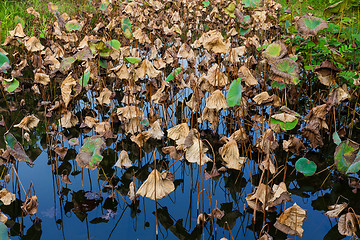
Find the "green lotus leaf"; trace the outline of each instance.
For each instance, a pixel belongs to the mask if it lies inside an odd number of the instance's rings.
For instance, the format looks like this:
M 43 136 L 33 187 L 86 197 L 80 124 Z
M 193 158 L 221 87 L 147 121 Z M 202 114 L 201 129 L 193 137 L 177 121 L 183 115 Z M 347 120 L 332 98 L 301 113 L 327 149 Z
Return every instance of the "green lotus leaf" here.
M 137 57 L 125 57 L 125 60 L 130 63 L 137 63 L 141 62 L 141 58 Z
M 80 30 L 82 26 L 77 20 L 72 20 L 68 22 L 65 25 L 66 30 L 69 32 L 76 31 Z
M 236 80 L 232 81 L 229 88 L 226 99 L 227 102 L 230 107 L 234 107 L 236 105 L 240 105 L 241 101 L 242 93 L 241 78 L 237 78 Z
M 8 233 L 8 229 L 6 225 L 4 223 L 0 222 L 0 239 L 3 240 L 9 240 Z
M 178 68 L 177 68 L 171 72 L 165 80 L 166 81 L 168 82 L 173 80 L 176 76 L 178 74 L 182 71 L 182 68 L 180 67 Z
M 30 164 L 33 164 L 33 162 L 27 155 L 23 147 L 17 140 L 14 136 L 14 135 L 8 132 L 4 134 L 4 139 L 6 144 L 6 148 L 13 157 L 20 161 L 24 161 Z
M 16 15 L 13 21 L 14 25 L 18 25 L 16 24 L 20 23 L 24 29 L 25 27 L 25 22 L 21 17 L 17 16 Z
M 76 160 L 78 164 L 81 168 L 87 168 L 92 170 L 96 169 L 102 160 L 103 159 L 102 152 L 106 145 L 104 139 L 100 136 L 91 136 L 93 137 L 88 137 L 84 139 L 84 143 L 76 157 Z
M 3 80 L 3 85 L 7 87 L 7 91 L 10 92 L 12 92 L 16 90 L 19 86 L 19 81 L 15 79 L 14 79 L 10 82 L 6 82 L 8 81 Z
M 88 71 L 84 72 L 84 75 L 80 78 L 79 83 L 82 87 L 84 87 L 88 84 L 90 77 L 90 71 Z
M 325 9 L 323 13 L 326 18 L 330 17 L 331 15 L 336 14 L 342 13 L 342 12 L 350 7 L 347 0 L 343 0 L 329 6 L 326 8 Z
M 286 55 L 287 54 L 287 50 L 285 45 L 280 41 L 276 41 L 276 42 L 271 43 L 265 50 L 263 54 L 265 58 L 271 61 L 278 59 L 280 59 Z
M 102 57 L 106 57 L 110 56 L 111 52 L 113 51 L 112 46 L 111 46 L 101 40 L 96 39 L 92 40 L 89 40 L 88 44 L 91 51 L 94 55 L 98 54 Z
M 341 140 L 337 132 L 334 132 L 332 136 L 333 140 L 336 145 L 339 145 L 341 142 Z
M 315 17 L 307 15 L 306 15 L 302 17 L 297 21 L 297 27 L 298 31 L 301 35 L 308 36 L 316 36 L 318 32 L 319 31 L 328 27 L 328 25 L 326 21 L 320 18 Z
M 10 65 L 10 62 L 8 58 L 5 54 L 0 52 L 0 72 L 4 72 L 5 73 L 8 71 L 5 71 L 11 67 Z
M 107 42 L 107 44 L 108 44 L 114 48 L 114 49 L 119 50 L 120 50 L 121 44 L 118 40 L 114 39 Z
M 360 166 L 359 161 L 360 161 L 359 154 L 359 144 L 349 139 L 347 140 L 342 142 L 337 146 L 334 154 L 334 158 L 335 164 L 338 170 L 342 173 L 346 174 L 350 173 L 354 173 L 358 171 Z
M 270 124 L 279 124 L 280 128 L 285 131 L 291 130 L 295 128 L 298 122 L 298 119 L 295 117 L 289 114 L 284 113 L 280 113 L 280 114 L 273 115 L 270 120 Z
M 302 173 L 306 176 L 310 176 L 314 174 L 315 173 L 317 169 L 317 165 L 312 161 L 311 161 L 306 158 L 301 158 L 296 161 L 295 166 L 296 170 Z
M 210 5 L 210 1 L 208 0 L 207 1 L 203 1 L 202 3 L 204 7 L 208 7 Z
M 132 39 L 133 34 L 131 28 L 131 23 L 129 17 L 127 17 L 122 19 L 122 28 L 124 32 L 125 37 L 129 39 Z
M 100 62 L 100 67 L 104 68 L 105 69 L 109 68 L 108 67 L 108 63 L 106 59 L 100 59 L 99 64 Z
M 249 7 L 259 7 L 261 0 L 243 0 L 242 2 L 246 8 Z
M 288 84 L 295 84 L 295 85 L 299 83 L 299 67 L 297 63 L 293 60 L 289 58 L 283 58 L 285 59 L 276 60 L 272 63 L 271 64 L 271 70 L 275 77 L 273 76 L 277 81 L 282 80 L 282 82 L 284 82 Z
M 231 3 L 226 7 L 224 11 L 225 11 L 226 14 L 233 18 L 235 18 L 234 11 L 235 13 L 235 7 L 236 7 L 234 3 L 233 2 Z

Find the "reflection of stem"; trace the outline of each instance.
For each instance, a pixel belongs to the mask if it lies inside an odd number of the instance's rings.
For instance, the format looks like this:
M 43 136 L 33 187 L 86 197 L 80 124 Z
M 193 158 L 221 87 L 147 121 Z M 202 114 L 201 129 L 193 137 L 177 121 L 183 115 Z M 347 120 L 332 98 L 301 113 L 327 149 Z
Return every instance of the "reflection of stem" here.
M 12 166 L 12 168 L 14 171 L 21 186 L 26 196 L 26 192 L 22 184 L 17 172 L 15 166 L 14 168 L 14 164 L 10 165 Z

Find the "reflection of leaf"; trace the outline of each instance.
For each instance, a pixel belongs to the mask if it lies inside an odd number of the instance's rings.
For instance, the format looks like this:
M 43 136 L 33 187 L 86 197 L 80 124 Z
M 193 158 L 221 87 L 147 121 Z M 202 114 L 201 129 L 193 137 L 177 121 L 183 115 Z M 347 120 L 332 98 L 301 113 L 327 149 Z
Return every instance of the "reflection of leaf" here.
M 190 235 L 187 231 L 183 226 L 183 219 L 179 219 L 174 225 L 169 228 L 172 233 L 178 238 L 181 240 L 185 240 L 190 239 Z
M 88 168 L 92 170 L 96 169 L 102 160 L 103 159 L 102 152 L 105 146 L 105 141 L 99 136 L 92 136 L 94 137 L 89 137 L 84 139 L 84 143 L 82 147 L 81 147 L 77 156 L 76 155 L 76 160 L 79 166 L 82 167 Z
M 6 143 L 6 147 L 10 154 L 18 160 L 20 161 L 24 161 L 30 164 L 33 164 L 33 162 L 27 155 L 24 150 L 22 146 L 17 140 L 11 133 L 6 133 L 4 136 L 5 141 Z
M 301 158 L 297 160 L 295 164 L 295 168 L 306 176 L 310 176 L 313 175 L 316 171 L 317 167 L 315 163 L 311 161 L 306 158 Z
M 159 221 L 163 226 L 165 229 L 169 229 L 173 224 L 174 223 L 168 211 L 167 207 L 162 207 L 164 208 L 157 209 L 157 217 Z
M 0 222 L 0 239 L 3 240 L 9 240 L 8 233 L 8 229 L 4 223 Z

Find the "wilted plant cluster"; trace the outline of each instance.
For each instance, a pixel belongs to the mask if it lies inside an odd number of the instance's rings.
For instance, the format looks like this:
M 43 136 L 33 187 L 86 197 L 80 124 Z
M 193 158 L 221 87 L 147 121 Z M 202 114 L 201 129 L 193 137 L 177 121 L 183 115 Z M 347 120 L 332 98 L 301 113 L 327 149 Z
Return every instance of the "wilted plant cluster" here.
M 338 232 L 343 235 L 356 236 L 360 226 L 359 208 L 353 200 L 360 186 L 358 178 L 347 176 L 360 171 L 359 124 L 359 60 L 356 56 L 360 38 L 340 39 L 341 33 L 328 30 L 334 23 L 311 15 L 300 16 L 288 11 L 284 13 L 280 4 L 273 0 L 213 1 L 119 1 L 103 0 L 95 5 L 98 12 L 81 19 L 60 12 L 55 4 L 49 2 L 48 9 L 55 16 L 42 36 L 27 36 L 21 23 L 6 37 L 0 53 L 1 101 L 1 130 L 4 136 L 3 148 L 1 152 L 3 187 L 0 199 L 4 205 L 11 205 L 17 198 L 6 187 L 12 177 L 21 183 L 21 174 L 17 175 L 19 161 L 25 161 L 29 166 L 37 163 L 29 154 L 32 145 L 41 144 L 49 159 L 49 164 L 56 177 L 56 188 L 60 199 L 68 201 L 69 187 L 76 175 L 81 174 L 82 190 L 72 194 L 72 210 L 82 222 L 89 212 L 102 202 L 102 197 L 84 189 L 84 168 L 98 172 L 101 189 L 111 201 L 121 201 L 135 213 L 142 197 L 154 200 L 156 225 L 159 211 L 157 201 L 179 189 L 180 172 L 173 167 L 181 165 L 197 173 L 198 180 L 192 183 L 191 189 L 197 189 L 198 199 L 197 238 L 202 235 L 214 235 L 215 223 L 229 231 L 231 238 L 234 225 L 227 216 L 235 212 L 217 208 L 213 185 L 225 181 L 225 191 L 230 192 L 233 202 L 246 202 L 246 212 L 252 215 L 256 237 L 261 239 L 286 238 L 286 234 L 303 237 L 302 225 L 308 214 L 296 203 L 290 205 L 286 202 L 293 202 L 292 194 L 302 196 L 296 187 L 288 190 L 290 185 L 310 181 L 315 186 L 307 192 L 326 190 L 332 197 L 327 203 L 331 209 L 324 214 L 333 218 L 339 217 Z M 39 201 L 35 194 L 36 186 L 30 185 L 21 201 L 22 216 L 36 214 Z M 332 190 L 333 182 L 345 182 L 351 196 L 341 198 L 339 193 Z M 160 220 L 165 229 L 170 229 L 179 239 L 185 239 L 176 230 L 176 224 L 169 226 Z M 102 221 L 107 221 L 116 213 L 109 210 L 108 214 L 101 217 Z M 11 228 L 4 210 L 1 221 Z M 250 183 L 237 190 L 242 178 Z M 39 19 L 39 13 L 32 9 L 27 12 Z M 43 134 L 41 138 L 34 136 L 35 132 Z M 341 48 L 341 44 L 352 47 Z

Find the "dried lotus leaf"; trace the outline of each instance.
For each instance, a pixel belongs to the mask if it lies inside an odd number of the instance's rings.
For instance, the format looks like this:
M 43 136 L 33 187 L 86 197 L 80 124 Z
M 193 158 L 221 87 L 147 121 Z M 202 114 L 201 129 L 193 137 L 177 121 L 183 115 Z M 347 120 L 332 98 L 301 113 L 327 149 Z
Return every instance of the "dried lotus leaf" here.
M 274 225 L 276 228 L 283 232 L 287 234 L 294 235 L 302 237 L 304 231 L 302 227 L 303 223 L 303 222 L 306 218 L 306 211 L 300 207 L 295 203 L 293 203 L 295 204 L 291 207 L 285 210 L 279 217 Z

